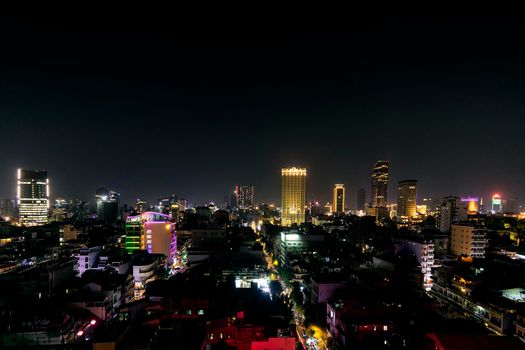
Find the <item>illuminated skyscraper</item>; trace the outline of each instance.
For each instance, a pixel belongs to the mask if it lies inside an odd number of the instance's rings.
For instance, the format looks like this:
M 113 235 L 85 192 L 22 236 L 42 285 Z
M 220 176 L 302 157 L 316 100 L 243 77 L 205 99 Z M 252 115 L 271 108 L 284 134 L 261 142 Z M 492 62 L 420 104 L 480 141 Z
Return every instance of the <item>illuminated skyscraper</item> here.
M 344 213 L 345 207 L 345 189 L 344 184 L 335 184 L 333 191 L 333 212 L 336 214 L 340 214 Z
M 496 194 L 493 195 L 492 200 L 492 211 L 495 213 L 501 212 L 502 210 L 502 200 L 500 195 L 496 193 Z
M 372 172 L 371 197 L 371 207 L 386 207 L 387 203 L 387 190 L 388 180 L 389 162 L 387 161 L 378 160 L 375 165 Z
M 295 223 L 300 224 L 305 221 L 305 210 L 306 180 L 307 170 L 304 168 L 296 168 L 294 167 L 290 168 L 282 168 L 282 190 L 281 213 L 281 226 L 290 226 Z
M 254 188 L 253 184 L 248 186 L 236 186 L 235 195 L 236 193 L 237 201 L 237 207 L 240 209 L 247 209 L 253 207 L 254 203 Z
M 398 183 L 398 197 L 397 216 L 411 218 L 415 216 L 417 212 L 416 208 L 417 188 L 417 180 L 405 180 Z
M 48 223 L 49 197 L 49 182 L 46 170 L 37 171 L 18 169 L 17 174 L 17 202 L 19 209 L 19 221 L 22 226 L 34 226 L 43 225 Z

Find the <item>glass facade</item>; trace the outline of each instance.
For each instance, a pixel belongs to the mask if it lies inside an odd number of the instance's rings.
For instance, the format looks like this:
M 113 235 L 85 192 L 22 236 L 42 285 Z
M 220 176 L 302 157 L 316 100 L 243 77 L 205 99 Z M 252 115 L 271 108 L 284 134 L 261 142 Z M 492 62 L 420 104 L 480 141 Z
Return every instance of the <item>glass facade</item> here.
M 416 199 L 417 201 L 417 180 L 405 180 L 399 182 L 398 187 L 398 197 L 397 216 L 400 217 L 413 218 L 417 213 Z
M 372 173 L 371 196 L 371 203 L 372 207 L 387 207 L 387 192 L 388 180 L 389 162 L 380 160 L 375 163 Z

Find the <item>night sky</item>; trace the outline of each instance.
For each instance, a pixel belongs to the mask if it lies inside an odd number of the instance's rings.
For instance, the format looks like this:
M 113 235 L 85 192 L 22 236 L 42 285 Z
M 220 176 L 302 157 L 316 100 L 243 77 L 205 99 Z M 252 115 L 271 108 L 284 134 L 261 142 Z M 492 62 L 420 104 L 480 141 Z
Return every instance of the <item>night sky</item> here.
M 280 202 L 280 167 L 294 165 L 309 168 L 307 197 L 328 201 L 334 183 L 346 183 L 353 208 L 357 189 L 364 186 L 369 197 L 371 168 L 377 159 L 391 160 L 389 201 L 396 199 L 396 181 L 409 178 L 419 179 L 420 196 L 465 195 L 487 196 L 497 190 L 505 196 L 524 199 L 525 151 L 525 32 L 522 18 L 373 17 L 350 16 L 336 25 L 321 25 L 316 21 L 294 24 L 247 18 L 240 23 L 217 20 L 181 21 L 179 16 L 148 17 L 140 19 L 107 15 L 95 18 L 85 15 L 64 17 L 56 16 L 0 18 L 0 197 L 15 197 L 15 168 L 48 169 L 53 197 L 91 199 L 97 187 L 104 186 L 120 191 L 124 202 L 133 203 L 137 196 L 151 200 L 174 192 L 197 205 L 211 200 L 218 202 L 238 184 L 255 184 L 257 201 Z

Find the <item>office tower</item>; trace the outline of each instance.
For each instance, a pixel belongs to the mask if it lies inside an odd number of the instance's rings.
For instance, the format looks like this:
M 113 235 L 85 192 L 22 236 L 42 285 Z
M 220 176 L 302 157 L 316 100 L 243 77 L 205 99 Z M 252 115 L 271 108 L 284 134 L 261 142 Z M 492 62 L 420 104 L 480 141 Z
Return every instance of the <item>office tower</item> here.
M 502 210 L 502 200 L 500 195 L 496 193 L 496 194 L 493 195 L 492 200 L 492 211 L 495 213 L 501 212 Z
M 37 171 L 18 169 L 17 174 L 17 202 L 19 209 L 19 223 L 23 226 L 34 226 L 43 225 L 48 223 L 49 197 L 49 182 L 46 170 Z
M 484 258 L 485 254 L 485 249 L 487 245 L 486 232 L 484 227 L 472 224 L 453 224 L 451 232 L 451 252 L 456 255 L 461 256 L 461 255 L 476 258 Z
M 361 188 L 357 191 L 357 210 L 365 210 L 366 193 L 365 189 Z
M 294 167 L 290 168 L 282 168 L 282 189 L 281 212 L 281 226 L 290 226 L 295 223 L 296 224 L 304 223 L 305 219 L 305 208 L 306 182 L 307 170 L 304 168 L 297 168 Z
M 333 191 L 333 210 L 334 214 L 343 214 L 345 210 L 345 189 L 344 184 L 335 184 Z
M 397 213 L 398 217 L 413 218 L 416 214 L 416 208 L 417 186 L 417 180 L 405 180 L 398 183 L 398 200 Z
M 98 220 L 103 220 L 109 222 L 115 221 L 117 219 L 119 211 L 119 193 L 102 187 L 96 190 L 95 198 L 96 202 L 96 212 Z
M 172 222 L 172 217 L 163 213 L 149 212 L 145 212 L 136 216 L 130 216 L 126 219 L 125 230 L 126 235 L 125 240 L 125 246 L 128 253 L 132 253 L 138 250 L 145 250 L 152 254 L 162 254 L 166 256 L 170 265 L 176 257 L 176 240 L 175 223 Z
M 240 209 L 248 209 L 254 206 L 254 188 L 253 184 L 248 186 L 236 186 L 236 190 L 235 191 L 237 199 L 237 207 Z
M 387 203 L 387 191 L 388 179 L 389 161 L 378 160 L 375 165 L 372 172 L 371 197 L 371 207 L 386 207 Z

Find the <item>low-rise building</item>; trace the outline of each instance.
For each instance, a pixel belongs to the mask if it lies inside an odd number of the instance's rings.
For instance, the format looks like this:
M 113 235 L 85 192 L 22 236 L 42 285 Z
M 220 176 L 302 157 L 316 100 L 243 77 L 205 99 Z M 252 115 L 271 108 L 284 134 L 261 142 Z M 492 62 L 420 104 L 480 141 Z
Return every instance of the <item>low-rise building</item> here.
M 395 244 L 395 254 L 406 253 L 413 255 L 420 267 L 422 276 L 422 287 L 427 291 L 432 288 L 432 268 L 434 265 L 434 242 L 428 238 L 428 240 L 423 237 L 412 235 L 410 236 L 396 239 Z
M 279 238 L 274 245 L 277 251 L 277 255 L 281 266 L 288 266 L 288 254 L 299 254 L 309 252 L 313 252 L 325 242 L 325 235 L 321 234 L 310 234 L 306 235 L 293 230 L 292 231 L 282 232 Z
M 126 230 L 125 244 L 127 252 L 132 253 L 138 250 L 145 250 L 152 254 L 162 254 L 166 256 L 168 264 L 172 264 L 176 258 L 176 247 L 177 241 L 176 237 L 175 224 L 171 216 L 162 213 L 152 212 L 146 212 L 135 216 L 129 216 L 126 220 L 125 230 Z
M 452 224 L 451 237 L 451 253 L 461 256 L 466 256 L 474 258 L 485 258 L 485 250 L 487 246 L 486 229 L 482 226 L 466 223 L 462 223 L 460 224 Z
M 134 258 L 133 264 L 133 272 L 132 270 L 134 285 L 133 298 L 134 300 L 142 298 L 147 284 L 157 279 L 158 277 L 159 258 L 155 256 L 149 255 L 139 255 Z
M 77 254 L 75 254 L 78 264 L 77 269 L 78 267 L 78 272 L 79 276 L 82 276 L 86 270 L 96 267 L 95 265 L 99 256 L 101 252 L 102 248 L 101 246 L 91 246 L 83 245 L 79 250 Z

